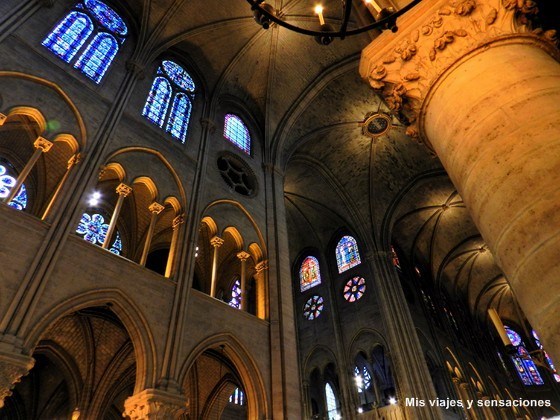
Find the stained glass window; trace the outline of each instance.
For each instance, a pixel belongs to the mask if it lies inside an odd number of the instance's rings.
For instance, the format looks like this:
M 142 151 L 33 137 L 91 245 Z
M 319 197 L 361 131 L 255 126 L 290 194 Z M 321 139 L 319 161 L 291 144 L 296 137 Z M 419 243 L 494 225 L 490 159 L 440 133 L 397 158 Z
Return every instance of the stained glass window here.
M 128 34 L 127 26 L 117 13 L 107 5 L 97 0 L 85 0 L 76 5 L 72 11 L 47 35 L 42 44 L 65 62 L 70 63 L 79 52 L 82 53 L 73 65 L 98 84 L 105 74 Z
M 356 240 L 351 236 L 343 236 L 338 243 L 336 247 L 336 257 L 339 274 L 361 263 L 360 257 Z
M 246 153 L 250 155 L 251 153 L 251 140 L 250 136 L 249 131 L 243 122 L 238 116 L 231 114 L 226 114 L 225 119 L 224 127 L 224 131 L 223 136 Z
M 230 396 L 229 401 L 231 403 L 238 405 L 244 405 L 245 401 L 244 393 L 238 388 L 236 388 Z
M 192 110 L 192 102 L 194 98 L 195 85 L 189 74 L 180 65 L 168 60 L 164 60 L 156 72 L 157 75 L 153 82 L 142 113 L 147 119 L 161 128 L 165 126 L 165 130 L 183 143 L 185 142 L 190 118 Z
M 228 304 L 233 307 L 239 309 L 241 308 L 241 290 L 240 279 L 236 280 L 233 286 L 232 287 L 232 297 L 229 303 Z
M 76 233 L 81 236 L 87 241 L 97 245 L 102 246 L 106 237 L 109 225 L 105 223 L 105 219 L 102 215 L 97 213 L 93 214 L 83 213 L 82 217 L 78 226 Z M 115 239 L 109 250 L 115 254 L 120 255 L 122 248 L 122 244 L 119 232 L 117 231 L 115 235 Z
M 10 193 L 12 189 L 16 183 L 16 177 L 12 175 L 12 171 L 8 172 L 8 169 L 12 169 L 10 164 L 6 163 L 4 166 L 1 162 L 0 165 L 0 199 L 6 198 Z M 18 210 L 22 210 L 26 208 L 28 200 L 27 191 L 25 185 L 21 185 L 20 189 L 16 195 L 8 204 L 9 206 L 14 208 Z
M 511 342 L 516 348 L 516 354 L 510 356 L 512 361 L 521 380 L 524 385 L 543 385 L 544 383 L 536 366 L 528 352 L 525 348 L 521 338 L 519 334 L 507 326 L 504 326 L 507 334 Z
M 304 306 L 303 310 L 303 314 L 305 318 L 309 320 L 313 320 L 317 318 L 321 314 L 324 307 L 324 301 L 321 296 L 315 295 L 308 299 Z
M 397 252 L 396 254 L 396 251 L 392 245 L 391 246 L 391 255 L 393 266 L 399 270 L 401 270 L 401 267 Z
M 549 367 L 556 382 L 560 382 L 560 376 L 557 371 L 554 365 L 552 360 L 546 351 L 544 351 L 544 347 L 540 341 L 539 337 L 535 330 L 532 330 L 532 334 L 535 342 L 538 348 L 542 350 L 544 354 L 544 357 Z
M 325 388 L 325 396 L 327 408 L 327 416 L 328 420 L 337 420 L 340 418 L 338 413 L 337 406 L 337 402 L 332 386 L 328 383 L 326 383 Z
M 343 295 L 345 299 L 349 302 L 354 302 L 358 300 L 362 297 L 364 293 L 366 288 L 365 279 L 357 276 L 349 280 L 346 284 L 343 291 Z
M 304 259 L 301 266 L 299 271 L 300 281 L 300 285 L 301 293 L 321 283 L 321 278 L 318 260 L 314 256 L 309 256 Z

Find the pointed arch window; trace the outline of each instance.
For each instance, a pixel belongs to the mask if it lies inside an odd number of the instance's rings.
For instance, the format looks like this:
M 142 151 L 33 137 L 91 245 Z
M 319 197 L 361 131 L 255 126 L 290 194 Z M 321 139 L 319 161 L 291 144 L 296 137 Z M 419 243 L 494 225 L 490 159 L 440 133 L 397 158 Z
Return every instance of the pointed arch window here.
M 91 214 L 86 212 L 84 212 L 76 230 L 77 234 L 90 243 L 102 246 L 105 240 L 109 226 L 106 222 L 104 216 L 98 213 Z M 115 239 L 109 250 L 111 252 L 117 255 L 121 255 L 122 249 L 122 243 L 119 232 L 116 230 Z
M 301 293 L 321 283 L 321 278 L 319 264 L 318 260 L 314 256 L 309 256 L 304 259 L 301 265 L 299 272 L 300 281 L 300 285 Z
M 238 405 L 244 405 L 245 403 L 245 397 L 243 391 L 238 388 L 236 388 L 230 396 L 229 400 L 229 404 L 230 403 Z
M 241 280 L 237 279 L 232 287 L 231 294 L 232 296 L 230 301 L 228 304 L 233 307 L 237 309 L 241 309 L 241 288 L 240 281 Z
M 145 104 L 142 115 L 154 124 L 163 129 L 177 139 L 184 143 L 187 135 L 188 127 L 192 110 L 192 103 L 194 99 L 195 85 L 191 77 L 183 68 L 173 61 L 163 60 L 157 71 Z
M 339 274 L 361 263 L 360 257 L 356 240 L 351 236 L 343 236 L 338 243 L 336 247 L 336 257 Z
M 223 136 L 247 154 L 250 155 L 251 153 L 251 139 L 250 134 L 248 129 L 241 119 L 241 118 L 236 115 L 232 114 L 225 114 L 224 131 Z
M 524 385 L 543 385 L 544 382 L 536 366 L 528 352 L 519 334 L 511 328 L 504 326 L 509 339 L 516 350 L 516 354 L 510 356 L 512 361 L 521 380 Z
M 111 8 L 101 1 L 95 0 L 83 0 L 77 4 L 55 27 L 41 43 L 66 63 L 70 63 L 76 58 L 73 67 L 80 70 L 97 84 L 101 81 L 126 38 L 128 34 L 128 29 L 123 19 Z
M 336 397 L 332 387 L 330 383 L 326 383 L 325 388 L 325 397 L 327 409 L 327 416 L 328 420 L 338 420 L 340 417 L 338 411 L 338 405 Z
M 354 371 L 354 378 L 358 393 L 362 393 L 366 391 L 371 385 L 371 376 L 369 372 L 365 366 L 364 366 L 362 370 L 357 366 L 355 366 Z
M 16 184 L 16 177 L 15 171 L 10 163 L 4 159 L 0 159 L 0 199 L 4 199 L 9 195 L 12 189 Z M 17 194 L 8 204 L 9 206 L 19 210 L 23 210 L 27 207 L 28 199 L 26 187 L 22 184 Z

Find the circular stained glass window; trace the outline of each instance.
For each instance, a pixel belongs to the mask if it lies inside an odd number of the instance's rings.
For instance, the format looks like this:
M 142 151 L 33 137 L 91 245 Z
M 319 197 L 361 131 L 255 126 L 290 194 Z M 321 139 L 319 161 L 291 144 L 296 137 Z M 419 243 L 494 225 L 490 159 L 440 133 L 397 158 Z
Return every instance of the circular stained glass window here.
M 362 297 L 365 292 L 366 286 L 364 278 L 360 277 L 354 277 L 347 282 L 344 288 L 343 294 L 345 299 L 349 302 L 354 302 L 358 300 Z
M 322 297 L 317 295 L 314 295 L 306 302 L 303 308 L 303 314 L 306 319 L 311 320 L 315 319 L 321 314 L 324 307 L 324 301 Z
M 116 34 L 123 36 L 127 36 L 127 28 L 125 23 L 115 11 L 105 4 L 97 0 L 85 0 L 85 4 L 88 9 L 94 14 L 99 23 L 108 29 Z
M 505 327 L 505 328 L 507 335 L 511 342 L 513 346 L 519 346 L 522 342 L 521 338 L 518 333 L 517 333 L 506 326 Z
M 170 79 L 181 88 L 191 92 L 195 90 L 195 86 L 194 82 L 189 74 L 180 66 L 172 61 L 164 60 L 162 62 L 162 66 L 165 72 Z

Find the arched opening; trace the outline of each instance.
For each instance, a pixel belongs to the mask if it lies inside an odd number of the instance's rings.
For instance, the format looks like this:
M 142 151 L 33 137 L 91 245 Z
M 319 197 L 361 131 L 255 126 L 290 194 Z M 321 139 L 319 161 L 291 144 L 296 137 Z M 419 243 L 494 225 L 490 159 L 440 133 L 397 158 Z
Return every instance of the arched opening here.
M 96 306 L 78 310 L 57 320 L 42 336 L 33 353 L 36 363 L 29 373 L 14 387 L 13 395 L 6 400 L 5 409 L 0 412 L 0 419 L 67 419 L 79 413 L 81 418 L 90 418 L 117 419 L 122 418 L 125 399 L 133 394 L 136 380 L 136 361 L 133 343 L 124 325 L 109 306 Z

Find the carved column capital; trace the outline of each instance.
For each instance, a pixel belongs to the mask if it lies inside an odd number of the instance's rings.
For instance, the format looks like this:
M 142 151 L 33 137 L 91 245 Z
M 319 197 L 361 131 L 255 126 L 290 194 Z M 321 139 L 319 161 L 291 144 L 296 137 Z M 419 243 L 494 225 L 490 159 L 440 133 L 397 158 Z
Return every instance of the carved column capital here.
M 386 31 L 363 50 L 360 65 L 360 74 L 376 90 L 384 97 L 391 110 L 404 122 L 409 125 L 406 133 L 415 138 L 422 138 L 422 129 L 418 124 L 418 117 L 423 103 L 433 85 L 444 72 L 464 57 L 499 40 L 506 40 L 512 37 L 541 45 L 547 45 L 549 53 L 557 56 L 555 31 L 531 30 L 529 18 L 536 13 L 535 2 L 528 0 L 437 0 L 421 3 L 399 19 L 399 25 L 402 29 L 396 34 Z
M 218 248 L 222 246 L 224 242 L 225 241 L 221 238 L 217 236 L 214 236 L 210 241 L 210 243 L 213 247 Z
M 237 258 L 243 262 L 244 261 L 248 260 L 250 258 L 250 254 L 244 251 L 242 251 L 236 254 Z
M 182 214 L 177 216 L 173 219 L 172 226 L 173 230 L 175 230 L 179 228 L 181 224 L 182 224 L 185 222 L 185 218 Z
M 73 155 L 72 155 L 68 161 L 67 164 L 67 169 L 70 169 L 75 165 L 79 164 L 83 158 L 83 156 L 81 153 L 77 153 Z
M 162 212 L 164 210 L 164 206 L 156 202 L 153 202 L 148 208 L 151 213 L 158 214 Z
M 128 398 L 125 402 L 125 409 L 122 417 L 127 416 L 132 420 L 163 420 L 179 418 L 187 409 L 185 396 L 170 393 L 155 389 L 147 389 Z
M 135 60 L 128 60 L 126 63 L 126 69 L 134 75 L 140 80 L 145 78 L 145 71 L 144 73 L 145 66 L 137 61 Z
M 264 260 L 255 265 L 255 270 L 257 274 L 261 274 L 260 273 L 265 271 L 268 270 L 268 261 L 266 260 Z
M 35 140 L 34 145 L 35 148 L 40 150 L 44 153 L 48 152 L 51 148 L 53 145 L 53 143 L 43 137 L 40 136 Z
M 120 183 L 116 188 L 116 192 L 121 196 L 127 197 L 132 191 L 132 188 L 129 186 L 123 183 Z
M 207 129 L 212 135 L 215 131 L 216 127 L 216 125 L 212 119 L 206 118 L 201 118 L 200 121 L 201 126 L 205 129 Z
M 0 408 L 4 407 L 4 399 L 12 395 L 12 390 L 15 385 L 20 382 L 21 378 L 27 374 L 33 366 L 35 362 L 33 358 L 19 354 L 11 354 L 0 352 Z
M 7 120 L 7 116 L 5 114 L 1 113 L 0 114 L 0 126 L 4 125 L 4 124 L 6 121 Z

